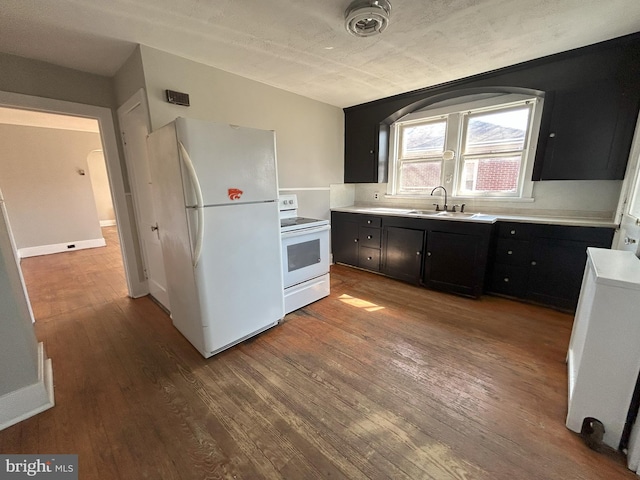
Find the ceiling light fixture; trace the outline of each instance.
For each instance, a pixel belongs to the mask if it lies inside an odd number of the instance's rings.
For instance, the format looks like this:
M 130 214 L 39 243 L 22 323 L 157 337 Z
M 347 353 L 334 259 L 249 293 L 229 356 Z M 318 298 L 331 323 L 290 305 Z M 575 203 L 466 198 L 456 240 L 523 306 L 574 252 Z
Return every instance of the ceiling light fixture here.
M 391 10 L 391 3 L 387 0 L 354 0 L 349 6 L 345 12 L 345 27 L 350 34 L 361 37 L 366 37 L 382 33 L 388 26 Z

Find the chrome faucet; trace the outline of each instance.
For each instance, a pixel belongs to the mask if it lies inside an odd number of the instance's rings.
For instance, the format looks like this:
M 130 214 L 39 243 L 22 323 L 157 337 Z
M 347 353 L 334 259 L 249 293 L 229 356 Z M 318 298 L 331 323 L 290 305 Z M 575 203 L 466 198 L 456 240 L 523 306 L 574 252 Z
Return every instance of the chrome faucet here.
M 447 203 L 447 192 L 444 186 L 436 186 L 431 192 L 431 196 L 433 196 L 434 192 L 439 189 L 442 189 L 444 192 L 444 204 L 443 211 L 445 211 L 446 212 L 448 208 Z M 436 210 L 438 210 L 438 206 L 436 203 Z

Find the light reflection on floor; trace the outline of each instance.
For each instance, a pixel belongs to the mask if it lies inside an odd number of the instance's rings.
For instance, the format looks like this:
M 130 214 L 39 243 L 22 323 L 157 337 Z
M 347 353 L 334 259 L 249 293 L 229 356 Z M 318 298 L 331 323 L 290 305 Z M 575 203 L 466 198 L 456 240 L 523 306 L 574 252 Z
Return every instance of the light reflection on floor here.
M 367 311 L 372 312 L 384 309 L 384 307 L 375 304 L 368 301 L 356 298 L 346 294 L 341 295 L 337 298 L 346 304 L 360 308 L 362 308 Z

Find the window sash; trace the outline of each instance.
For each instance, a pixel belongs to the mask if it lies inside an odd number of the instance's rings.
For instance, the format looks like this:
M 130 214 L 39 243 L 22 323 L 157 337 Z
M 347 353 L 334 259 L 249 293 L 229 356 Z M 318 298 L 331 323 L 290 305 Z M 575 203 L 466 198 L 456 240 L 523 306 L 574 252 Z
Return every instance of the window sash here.
M 408 122 L 400 124 L 399 148 L 398 155 L 400 159 L 414 159 L 427 158 L 435 156 L 442 156 L 445 149 L 447 128 L 447 118 L 437 117 L 439 118 L 430 118 L 419 121 Z M 443 124 L 444 130 L 442 140 L 442 144 L 437 148 L 409 151 L 405 150 L 405 141 L 408 134 L 407 132 L 409 129 L 426 126 L 433 126 L 438 124 Z
M 527 149 L 527 141 L 532 122 L 532 102 L 528 101 L 523 101 L 516 105 L 500 105 L 489 108 L 472 110 L 460 113 L 463 120 L 463 128 L 460 149 L 463 155 L 494 154 L 510 151 L 522 151 Z M 527 120 L 522 141 L 520 148 L 510 149 L 500 148 L 500 143 L 494 143 L 498 148 L 492 148 L 489 143 L 485 149 L 478 147 L 469 149 L 468 141 L 470 121 L 476 118 L 493 114 L 497 114 L 514 112 L 523 109 L 527 109 Z
M 397 187 L 398 193 L 415 193 L 430 190 L 441 183 L 443 168 L 443 163 L 442 156 L 438 156 L 436 157 L 425 157 L 417 159 L 400 159 L 397 163 Z M 434 185 L 425 185 L 425 184 L 413 186 L 406 181 L 406 167 L 425 165 L 429 165 L 438 164 L 439 170 L 438 178 Z
M 525 150 L 518 150 L 520 151 L 503 152 L 491 154 L 473 155 L 465 155 L 461 157 L 459 169 L 459 178 L 457 186 L 457 193 L 466 196 L 488 196 L 495 197 L 520 195 L 523 181 Z M 483 160 L 488 161 L 489 165 L 484 165 L 485 173 L 488 173 L 493 182 L 494 185 L 509 181 L 509 169 L 502 168 L 496 173 L 495 166 L 502 163 L 506 164 L 514 159 L 517 159 L 517 174 L 513 189 L 477 189 L 478 183 L 487 182 L 491 181 L 479 176 L 479 172 L 481 168 Z M 464 175 L 468 172 L 466 168 L 467 164 L 474 164 L 474 170 L 473 185 L 472 189 L 465 188 L 465 184 L 469 179 Z M 494 164 L 494 169 L 491 165 L 492 160 Z
M 410 161 L 417 162 L 440 162 L 440 177 L 438 185 L 445 185 L 451 196 L 484 198 L 501 197 L 517 198 L 525 194 L 530 195 L 532 186 L 525 177 L 530 174 L 533 157 L 529 144 L 537 138 L 540 119 L 540 109 L 535 107 L 539 102 L 538 98 L 529 96 L 505 95 L 506 96 L 488 98 L 462 103 L 457 106 L 444 107 L 423 112 L 414 112 L 391 126 L 391 156 L 389 187 L 388 192 L 394 194 L 423 195 L 429 193 L 431 186 L 408 183 L 403 175 L 404 166 Z M 466 118 L 494 112 L 499 113 L 523 108 L 524 105 L 529 109 L 522 149 L 514 149 L 482 152 L 462 153 L 466 138 L 468 122 Z M 466 161 L 469 166 L 472 161 L 480 162 L 490 158 L 498 159 L 517 156 L 519 160 L 518 177 L 515 182 L 515 189 L 503 190 L 477 190 L 478 177 L 466 185 L 463 176 Z M 446 121 L 444 151 L 434 155 L 401 155 L 403 128 L 411 125 L 441 122 Z M 450 151 L 459 152 L 453 156 L 458 158 L 444 160 L 444 152 Z M 520 146 L 515 141 L 513 146 Z

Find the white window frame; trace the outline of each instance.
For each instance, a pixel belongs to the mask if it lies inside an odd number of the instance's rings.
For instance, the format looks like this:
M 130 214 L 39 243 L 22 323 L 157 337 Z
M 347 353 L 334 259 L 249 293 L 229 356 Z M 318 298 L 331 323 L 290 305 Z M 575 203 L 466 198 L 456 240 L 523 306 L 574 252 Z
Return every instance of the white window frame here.
M 399 164 L 398 159 L 400 144 L 400 126 L 408 123 L 448 117 L 445 142 L 445 152 L 452 151 L 451 160 L 443 160 L 443 165 L 441 179 L 451 198 L 485 200 L 533 201 L 533 183 L 531 179 L 540 126 L 543 103 L 543 96 L 517 94 L 485 94 L 443 102 L 406 115 L 390 126 L 389 181 L 387 187 L 387 194 L 395 197 L 418 198 L 430 195 L 430 191 L 424 190 L 415 193 L 401 192 L 399 188 Z M 473 194 L 459 192 L 462 172 L 462 134 L 464 114 L 493 110 L 500 106 L 521 104 L 527 101 L 531 103 L 530 127 L 525 141 L 523 158 L 517 192 L 481 192 Z
M 445 116 L 437 117 L 430 117 L 426 120 L 421 118 L 413 121 L 407 121 L 403 122 L 403 126 L 411 126 L 417 124 L 439 123 L 443 121 L 445 122 L 445 139 L 443 143 L 443 152 L 435 154 L 431 153 L 423 155 L 414 154 L 400 158 L 402 140 L 402 134 L 399 128 L 397 132 L 398 137 L 398 156 L 395 157 L 396 165 L 396 173 L 399 182 L 401 174 L 402 165 L 414 163 L 424 163 L 437 162 L 441 164 L 441 173 L 444 167 L 443 153 L 445 151 L 448 126 Z M 409 193 L 413 189 L 407 189 L 407 191 L 402 193 L 413 194 Z M 423 188 L 418 191 L 424 190 Z

